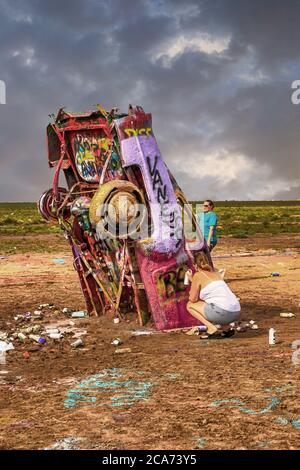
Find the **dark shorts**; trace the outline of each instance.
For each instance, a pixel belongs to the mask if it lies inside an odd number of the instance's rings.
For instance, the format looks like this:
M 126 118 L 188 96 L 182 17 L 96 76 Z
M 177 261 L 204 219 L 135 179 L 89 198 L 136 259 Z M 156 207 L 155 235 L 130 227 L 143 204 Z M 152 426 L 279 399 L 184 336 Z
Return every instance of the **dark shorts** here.
M 240 314 L 240 311 L 231 312 L 218 307 L 215 305 L 206 303 L 204 307 L 204 311 L 206 319 L 212 323 L 215 324 L 225 325 L 235 321 L 239 318 Z

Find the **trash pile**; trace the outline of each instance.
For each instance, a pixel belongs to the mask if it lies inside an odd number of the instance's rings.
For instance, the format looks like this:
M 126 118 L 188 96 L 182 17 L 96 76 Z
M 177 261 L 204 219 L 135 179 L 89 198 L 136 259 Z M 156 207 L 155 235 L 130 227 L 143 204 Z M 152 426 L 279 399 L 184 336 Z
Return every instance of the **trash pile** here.
M 0 331 L 0 364 L 4 365 L 6 362 L 6 351 L 14 349 L 18 346 L 25 345 L 38 346 L 44 346 L 48 344 L 52 345 L 54 341 L 59 341 L 64 340 L 67 336 L 71 336 L 74 341 L 70 344 L 72 348 L 77 348 L 85 345 L 81 337 L 87 334 L 87 331 L 77 327 L 73 319 L 89 317 L 87 311 L 75 311 L 68 308 L 58 309 L 54 304 L 40 304 L 38 309 L 31 312 L 29 311 L 13 317 L 15 324 L 9 323 L 10 327 L 9 331 Z M 27 360 L 30 356 L 28 351 L 24 351 L 23 356 Z M 62 315 L 66 318 L 60 319 Z
M 243 333 L 249 330 L 258 330 L 259 328 L 257 324 L 254 320 L 250 320 L 249 322 L 244 321 L 234 322 L 230 323 L 230 328 L 235 330 L 235 331 L 239 333 Z M 187 335 L 201 335 L 202 333 L 207 331 L 207 327 L 204 325 L 199 325 L 201 326 L 196 326 L 186 332 Z M 218 330 L 219 330 L 223 329 L 221 325 L 214 325 L 216 326 Z

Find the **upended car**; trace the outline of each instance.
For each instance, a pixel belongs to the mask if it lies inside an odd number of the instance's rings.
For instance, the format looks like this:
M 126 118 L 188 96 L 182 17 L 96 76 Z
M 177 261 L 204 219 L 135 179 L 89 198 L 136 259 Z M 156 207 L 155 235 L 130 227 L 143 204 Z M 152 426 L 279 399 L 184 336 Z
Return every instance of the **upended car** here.
M 203 250 L 212 264 L 209 251 L 196 218 L 184 194 L 164 162 L 158 147 L 153 131 L 151 114 L 144 111 L 142 107 L 129 105 L 128 113 L 120 113 L 116 107 L 109 112 L 99 105 L 93 111 L 82 113 L 70 113 L 62 107 L 47 128 L 48 164 L 54 170 L 52 188 L 43 193 L 38 203 L 39 212 L 47 221 L 59 224 L 70 246 L 89 315 L 101 315 L 108 311 L 121 318 L 127 313 L 136 314 L 141 326 L 152 320 L 159 331 L 198 325 L 198 321 L 186 311 L 190 288 L 185 279 L 187 269 L 195 270 L 195 255 Z M 60 173 L 64 173 L 66 187 L 59 186 Z

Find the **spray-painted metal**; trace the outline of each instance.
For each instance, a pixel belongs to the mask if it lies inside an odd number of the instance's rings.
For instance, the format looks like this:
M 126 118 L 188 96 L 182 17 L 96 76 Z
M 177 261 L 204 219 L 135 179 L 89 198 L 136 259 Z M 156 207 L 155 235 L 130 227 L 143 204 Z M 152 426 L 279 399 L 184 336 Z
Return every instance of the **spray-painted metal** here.
M 46 220 L 59 223 L 70 245 L 74 258 L 74 267 L 78 273 L 81 286 L 89 313 L 99 315 L 110 309 L 118 319 L 125 312 L 135 310 L 142 325 L 152 317 L 157 329 L 168 329 L 200 324 L 186 310 L 190 286 L 184 281 L 187 270 L 195 271 L 194 256 L 203 250 L 211 263 L 209 251 L 195 217 L 175 179 L 165 165 L 153 133 L 151 114 L 145 113 L 141 107 L 129 108 L 128 114 L 118 114 L 116 108 L 109 112 L 98 106 L 96 111 L 80 114 L 73 114 L 61 109 L 47 129 L 49 166 L 55 168 L 52 188 L 44 192 L 38 204 L 39 211 Z M 184 230 L 183 213 L 193 226 L 197 235 L 195 240 L 187 239 Z M 63 170 L 68 189 L 59 187 L 59 177 Z

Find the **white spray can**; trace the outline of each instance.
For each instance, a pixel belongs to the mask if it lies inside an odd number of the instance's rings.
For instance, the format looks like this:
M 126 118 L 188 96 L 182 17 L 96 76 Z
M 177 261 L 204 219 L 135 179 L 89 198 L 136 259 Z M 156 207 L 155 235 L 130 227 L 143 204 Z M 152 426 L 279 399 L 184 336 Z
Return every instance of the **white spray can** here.
M 270 328 L 269 331 L 269 345 L 275 345 L 276 343 L 276 330 L 274 328 Z
M 188 286 L 190 281 L 189 280 L 189 275 L 193 274 L 192 273 L 192 271 L 191 270 L 187 270 L 185 274 L 184 281 L 184 285 L 187 286 Z

